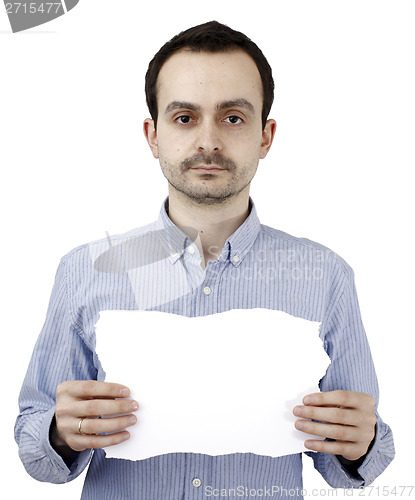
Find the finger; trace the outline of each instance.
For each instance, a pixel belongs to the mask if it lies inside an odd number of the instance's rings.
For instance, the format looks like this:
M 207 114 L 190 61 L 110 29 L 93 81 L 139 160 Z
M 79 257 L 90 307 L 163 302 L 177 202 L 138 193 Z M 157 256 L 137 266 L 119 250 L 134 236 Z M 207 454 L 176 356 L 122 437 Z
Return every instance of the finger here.
M 299 417 L 332 423 L 336 423 L 344 425 L 358 425 L 361 420 L 361 414 L 354 409 L 349 409 L 334 407 L 304 406 L 296 406 L 293 410 L 293 414 Z
M 127 431 L 120 432 L 106 435 L 86 435 L 74 434 L 69 438 L 67 442 L 69 447 L 76 451 L 82 451 L 86 449 L 97 449 L 115 445 L 123 442 L 129 439 L 130 435 L 131 434 Z
M 82 432 L 86 434 L 91 434 L 112 433 L 120 431 L 128 427 L 136 424 L 137 420 L 135 415 L 129 414 L 131 415 L 110 418 L 98 419 L 84 418 L 82 421 Z M 76 432 L 79 432 L 78 424 L 76 424 Z
M 356 460 L 363 456 L 365 452 L 359 447 L 355 443 L 343 442 L 335 441 L 335 442 L 316 440 L 306 440 L 304 444 L 306 448 L 314 451 L 326 453 L 336 455 L 340 455 L 350 460 Z
M 109 400 L 107 399 L 92 399 L 90 400 L 86 400 L 78 401 L 76 405 L 73 404 L 75 413 L 72 414 L 77 417 L 83 417 L 107 415 L 126 414 L 137 410 L 139 405 L 136 400 L 124 399 Z
M 331 424 L 319 423 L 306 420 L 299 420 L 295 422 L 295 427 L 299 430 L 311 434 L 318 436 L 344 441 L 354 442 L 358 440 L 359 435 L 358 428 L 351 426 L 339 425 Z
M 97 398 L 118 398 L 127 397 L 130 392 L 128 388 L 120 384 L 114 383 L 103 382 L 92 380 L 88 380 L 86 381 L 68 381 L 59 385 L 57 390 L 58 394 L 63 393 L 74 398 L 80 399 Z
M 304 405 L 341 407 L 348 408 L 357 408 L 374 409 L 375 405 L 375 401 L 373 397 L 365 393 L 342 390 L 337 390 L 331 391 L 315 393 L 305 396 L 303 400 Z

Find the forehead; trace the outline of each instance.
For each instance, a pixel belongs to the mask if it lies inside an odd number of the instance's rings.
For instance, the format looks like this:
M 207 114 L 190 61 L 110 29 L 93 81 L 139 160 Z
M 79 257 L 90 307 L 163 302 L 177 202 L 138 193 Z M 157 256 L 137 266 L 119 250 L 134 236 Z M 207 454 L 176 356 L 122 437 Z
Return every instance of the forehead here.
M 200 104 L 214 104 L 222 100 L 230 100 L 236 97 L 247 99 L 256 106 L 262 106 L 262 81 L 255 62 L 248 54 L 241 50 L 235 50 L 221 53 L 193 52 L 184 50 L 172 55 L 161 68 L 157 81 L 157 93 L 160 109 L 168 102 L 175 100 L 191 101 Z

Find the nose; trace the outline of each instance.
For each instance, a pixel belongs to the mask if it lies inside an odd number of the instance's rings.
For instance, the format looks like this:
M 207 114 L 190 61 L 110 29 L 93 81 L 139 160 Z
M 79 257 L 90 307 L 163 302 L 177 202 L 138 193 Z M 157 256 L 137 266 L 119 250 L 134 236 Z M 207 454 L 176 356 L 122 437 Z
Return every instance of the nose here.
M 198 134 L 195 146 L 198 151 L 207 153 L 218 152 L 222 150 L 222 145 L 220 136 L 218 128 L 216 124 L 210 121 L 206 121 L 200 124 L 198 128 Z

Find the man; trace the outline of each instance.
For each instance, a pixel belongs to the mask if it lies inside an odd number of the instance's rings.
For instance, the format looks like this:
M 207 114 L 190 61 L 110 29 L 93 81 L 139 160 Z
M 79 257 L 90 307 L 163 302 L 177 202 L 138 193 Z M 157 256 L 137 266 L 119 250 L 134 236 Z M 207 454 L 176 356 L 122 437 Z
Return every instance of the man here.
M 357 487 L 371 483 L 395 456 L 391 431 L 376 412 L 378 393 L 376 377 L 359 311 L 352 270 L 340 257 L 317 243 L 294 237 L 260 224 L 248 192 L 260 159 L 265 158 L 273 142 L 277 123 L 267 117 L 273 101 L 272 71 L 260 49 L 244 35 L 214 21 L 182 32 L 162 47 L 151 62 L 146 77 L 146 97 L 152 118 L 144 121 L 144 134 L 168 181 L 169 193 L 156 223 L 114 238 L 118 244 L 95 260 L 90 257 L 102 241 L 78 247 L 61 259 L 44 327 L 36 346 L 20 396 L 21 411 L 16 424 L 16 436 L 22 460 L 29 473 L 39 480 L 60 483 L 76 478 L 91 459 L 82 498 L 174 499 L 200 498 L 239 491 L 261 491 L 269 497 L 295 496 L 302 499 L 301 453 L 275 458 L 246 453 L 217 456 L 189 453 L 174 453 L 134 462 L 106 458 L 102 449 L 129 439 L 128 427 L 137 423 L 139 402 L 126 399 L 130 389 L 119 384 L 103 382 L 105 375 L 95 352 L 95 325 L 99 312 L 108 309 L 132 309 L 155 310 L 186 316 L 202 316 L 232 309 L 262 308 L 279 310 L 322 324 L 320 334 L 332 362 L 320 384 L 322 393 L 310 395 L 292 411 L 298 416 L 296 428 L 327 439 L 305 441 L 317 469 L 333 487 Z M 247 268 L 259 270 L 254 279 L 245 279 Z M 182 276 L 190 288 L 176 294 Z M 102 419 L 96 417 L 123 413 L 127 415 Z M 261 271 L 269 269 L 279 271 L 270 275 Z

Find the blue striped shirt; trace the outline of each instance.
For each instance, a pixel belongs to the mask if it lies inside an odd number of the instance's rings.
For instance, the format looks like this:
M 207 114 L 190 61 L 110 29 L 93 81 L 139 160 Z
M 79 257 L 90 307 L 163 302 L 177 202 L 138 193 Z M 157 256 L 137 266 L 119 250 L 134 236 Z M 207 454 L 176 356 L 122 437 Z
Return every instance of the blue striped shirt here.
M 209 261 L 204 270 L 199 263 L 201 259 L 196 244 L 168 218 L 168 197 L 162 205 L 159 219 L 152 224 L 75 248 L 62 258 L 58 267 L 44 325 L 37 341 L 20 394 L 20 413 L 14 426 L 21 459 L 28 473 L 40 481 L 63 483 L 74 479 L 89 465 L 81 499 L 194 500 L 212 497 L 285 498 L 302 498 L 302 454 L 296 454 L 275 458 L 248 453 L 213 456 L 191 453 L 173 453 L 137 461 L 106 459 L 103 450 L 81 452 L 69 469 L 50 445 L 49 430 L 53 418 L 57 385 L 66 380 L 104 380 L 104 373 L 95 352 L 95 324 L 99 317 L 99 311 L 117 309 L 148 309 L 192 317 L 213 314 L 233 309 L 264 308 L 283 311 L 294 316 L 321 323 L 320 336 L 332 363 L 320 383 L 321 391 L 341 389 L 369 393 L 378 403 L 378 385 L 369 347 L 360 314 L 352 269 L 341 257 L 323 246 L 304 238 L 298 238 L 261 224 L 251 198 L 249 217 L 227 240 L 218 259 Z M 376 436 L 372 447 L 356 473 L 340 462 L 336 456 L 324 453 L 307 452 L 314 461 L 314 466 L 331 486 L 349 488 L 370 484 L 386 467 L 394 457 L 393 434 L 377 413 Z

